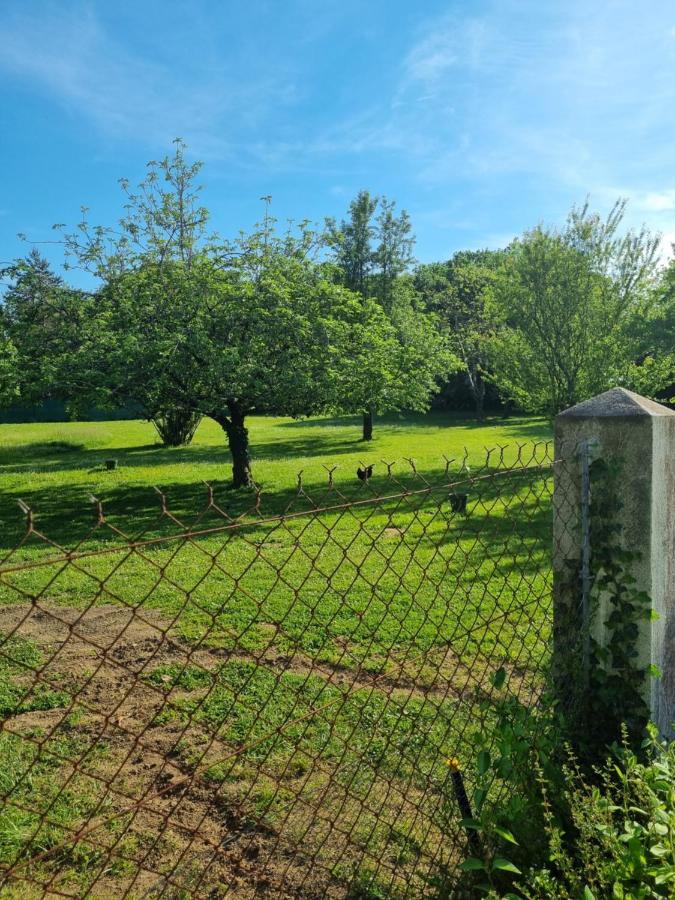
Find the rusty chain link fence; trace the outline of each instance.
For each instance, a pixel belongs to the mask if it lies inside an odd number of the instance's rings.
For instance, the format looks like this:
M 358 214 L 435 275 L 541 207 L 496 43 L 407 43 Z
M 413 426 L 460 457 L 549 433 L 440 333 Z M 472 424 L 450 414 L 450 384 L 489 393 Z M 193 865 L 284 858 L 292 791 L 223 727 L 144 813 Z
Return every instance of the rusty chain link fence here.
M 544 685 L 551 647 L 552 446 L 544 443 L 491 450 L 479 467 L 448 459 L 432 478 L 416 471 L 414 463 L 376 463 L 372 478 L 328 471 L 323 485 L 299 483 L 293 496 L 234 492 L 207 486 L 200 514 L 175 514 L 170 496 L 157 495 L 157 515 L 145 517 L 138 532 L 107 514 L 106 506 L 93 497 L 94 522 L 76 542 L 41 532 L 40 513 L 25 506 L 26 532 L 0 562 L 0 897 L 419 897 L 449 895 L 468 850 L 448 759 L 459 759 L 471 803 L 477 748 L 489 740 L 496 696 L 505 692 L 527 705 L 536 703 Z

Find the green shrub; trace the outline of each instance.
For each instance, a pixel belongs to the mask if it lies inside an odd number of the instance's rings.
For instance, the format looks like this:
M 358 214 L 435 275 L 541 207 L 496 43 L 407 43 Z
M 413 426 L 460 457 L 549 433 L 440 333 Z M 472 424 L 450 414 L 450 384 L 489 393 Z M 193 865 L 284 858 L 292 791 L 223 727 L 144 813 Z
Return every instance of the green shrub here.
M 464 881 L 472 896 L 532 900 L 636 900 L 675 897 L 675 745 L 659 741 L 655 726 L 648 726 L 647 737 L 639 753 L 630 748 L 626 731 L 622 745 L 612 747 L 603 763 L 583 769 L 570 747 L 565 745 L 559 720 L 551 705 L 537 711 L 528 710 L 511 697 L 502 702 L 496 736 L 489 749 L 481 750 L 477 758 L 476 820 L 464 820 L 465 827 L 479 833 L 481 852 L 463 861 Z

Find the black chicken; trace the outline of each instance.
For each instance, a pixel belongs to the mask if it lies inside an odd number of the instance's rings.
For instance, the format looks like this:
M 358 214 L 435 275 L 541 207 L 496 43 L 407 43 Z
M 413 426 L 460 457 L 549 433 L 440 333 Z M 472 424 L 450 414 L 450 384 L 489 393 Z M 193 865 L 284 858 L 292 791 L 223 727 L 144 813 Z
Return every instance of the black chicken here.
M 369 480 L 372 476 L 374 465 L 370 465 L 364 468 L 357 468 L 357 476 L 361 481 L 365 481 Z
M 468 497 L 467 493 L 451 493 L 449 496 L 451 508 L 454 513 L 466 513 Z

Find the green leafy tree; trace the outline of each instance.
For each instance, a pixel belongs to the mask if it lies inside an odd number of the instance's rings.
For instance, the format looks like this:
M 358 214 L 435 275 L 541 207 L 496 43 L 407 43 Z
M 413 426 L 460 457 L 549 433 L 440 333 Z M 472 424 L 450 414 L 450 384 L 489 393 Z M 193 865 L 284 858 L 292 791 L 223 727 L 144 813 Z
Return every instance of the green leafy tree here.
M 265 232 L 239 238 L 239 253 L 226 267 L 219 267 L 209 255 L 194 259 L 189 273 L 178 263 L 170 270 L 149 265 L 121 277 L 104 291 L 99 312 L 108 327 L 98 331 L 105 342 L 116 391 L 137 393 L 139 383 L 143 385 L 143 400 L 147 408 L 164 408 L 168 396 L 173 406 L 209 416 L 222 426 L 233 458 L 233 485 L 240 487 L 253 483 L 247 419 L 252 413 L 272 412 L 294 416 L 323 412 L 333 406 L 337 384 L 344 383 L 355 362 L 348 354 L 355 332 L 376 344 L 387 336 L 388 321 L 376 305 L 367 305 L 359 296 L 321 278 L 320 268 L 292 249 L 298 246 Z
M 537 227 L 512 244 L 491 293 L 486 311 L 498 327 L 490 346 L 490 361 L 500 388 L 527 409 L 555 413 L 611 386 L 629 380 L 640 351 L 632 333 L 632 325 L 652 294 L 657 265 L 658 238 L 646 231 L 619 233 L 626 205 L 619 200 L 605 220 L 589 211 L 588 205 L 573 208 L 562 231 Z
M 16 349 L 7 334 L 4 325 L 0 323 L 0 406 L 7 406 L 16 400 L 18 396 L 18 369 Z
M 413 249 L 415 241 L 409 216 L 405 209 L 396 215 L 396 202 L 385 197 L 377 197 L 364 190 L 359 192 L 349 206 L 349 218 L 338 224 L 334 218 L 326 219 L 326 242 L 333 252 L 333 258 L 340 281 L 344 286 L 364 296 L 375 297 L 383 308 L 390 312 L 394 298 L 394 286 L 398 277 L 408 270 L 414 261 Z
M 76 232 L 65 234 L 66 268 L 72 265 L 87 270 L 99 278 L 108 299 L 113 285 L 130 272 L 143 267 L 155 272 L 160 281 L 167 283 L 179 267 L 188 277 L 195 260 L 208 244 L 209 238 L 207 234 L 208 210 L 200 204 L 200 187 L 195 183 L 202 163 L 187 163 L 184 143 L 177 138 L 173 156 L 149 163 L 147 177 L 133 191 L 127 179 L 119 179 L 125 198 L 124 214 L 116 228 L 89 225 L 87 207 L 82 207 L 82 219 Z M 93 371 L 92 386 L 97 386 L 96 401 L 108 407 L 130 402 L 139 407 L 156 428 L 164 444 L 170 446 L 189 443 L 201 419 L 199 412 L 175 403 L 171 392 L 167 391 L 158 406 L 156 390 L 149 391 L 138 379 L 134 384 L 130 378 L 102 379 L 99 371 Z M 75 403 L 92 393 L 92 389 L 78 392 Z M 105 349 L 107 367 L 114 348 L 108 345 Z M 98 314 L 95 327 L 105 329 Z M 129 371 L 135 370 L 129 357 Z M 124 341 L 124 335 L 120 332 L 117 340 Z
M 451 347 L 461 361 L 463 374 L 472 398 L 479 421 L 484 419 L 485 400 L 489 371 L 489 349 L 494 325 L 489 316 L 486 301 L 490 291 L 496 280 L 496 274 L 503 260 L 503 251 L 459 251 L 446 263 L 433 263 L 418 267 L 413 278 L 426 307 L 436 312 L 440 327 L 448 336 Z
M 13 369 L 9 399 L 31 404 L 51 398 L 66 400 L 77 387 L 73 362 L 85 340 L 86 296 L 65 285 L 62 279 L 53 272 L 48 261 L 34 248 L 28 255 L 5 269 L 3 274 L 7 282 L 0 313 L 5 349 L 6 371 Z
M 627 384 L 640 393 L 673 400 L 675 396 L 675 260 L 671 259 L 670 263 L 662 271 L 653 291 L 647 296 L 646 301 L 637 308 L 628 329 L 630 338 L 637 349 L 636 357 L 626 379 Z
M 256 411 L 299 416 L 335 408 L 336 385 L 345 383 L 355 363 L 346 350 L 355 331 L 376 345 L 389 331 L 385 313 L 346 288 L 330 282 L 314 259 L 320 240 L 305 224 L 280 236 L 269 214 L 255 231 L 227 242 L 205 234 L 207 212 L 199 203 L 194 181 L 200 167 L 185 162 L 183 145 L 178 143 L 173 157 L 150 163 L 148 176 L 135 193 L 123 183 L 129 201 L 119 229 L 93 228 L 84 220 L 77 232 L 64 238 L 69 256 L 92 270 L 102 280 L 90 333 L 95 337 L 85 367 L 90 371 L 92 390 L 139 401 L 152 419 L 175 410 L 212 417 L 224 430 L 232 456 L 234 486 L 241 487 L 253 483 L 247 417 Z M 106 357 L 106 368 L 94 371 L 100 358 Z
M 380 200 L 380 210 L 377 219 L 376 237 L 377 245 L 373 252 L 373 265 L 375 270 L 374 289 L 375 295 L 385 310 L 391 312 L 395 295 L 394 289 L 397 279 L 407 271 L 414 262 L 413 250 L 415 241 L 412 231 L 412 226 L 408 213 L 404 210 L 397 216 L 395 211 L 396 203 L 384 197 Z
M 370 300 L 365 301 L 365 310 L 380 323 L 378 329 L 358 327 L 352 330 L 346 351 L 354 364 L 345 368 L 337 386 L 336 407 L 346 411 L 363 410 L 363 440 L 372 440 L 374 415 L 401 409 L 424 411 L 429 407 L 430 398 L 437 387 L 437 379 L 457 365 L 457 359 L 449 350 L 446 341 L 436 326 L 434 316 L 422 313 L 416 306 L 416 295 L 409 282 L 400 282 L 395 285 L 391 312 L 388 316 L 377 302 Z
M 340 275 L 341 283 L 347 288 L 364 296 L 369 296 L 371 292 L 371 282 L 374 266 L 374 257 L 373 242 L 376 236 L 376 227 L 373 220 L 380 199 L 372 196 L 368 191 L 360 191 L 349 206 L 349 218 L 338 225 L 335 219 L 330 218 L 326 220 L 326 239 L 333 251 L 335 264 Z
M 673 257 L 663 271 L 656 286 L 653 297 L 646 316 L 639 318 L 644 327 L 643 343 L 654 355 L 667 354 L 673 354 L 675 346 L 675 258 Z M 675 253 L 675 244 L 672 249 Z
M 433 321 L 417 301 L 410 283 L 405 284 L 400 280 L 414 260 L 413 253 L 414 239 L 408 214 L 404 211 L 397 215 L 395 202 L 361 191 L 350 204 L 349 217 L 338 225 L 332 218 L 326 221 L 326 239 L 333 252 L 333 261 L 340 283 L 367 299 L 374 299 L 389 319 L 390 329 L 384 341 L 374 341 L 366 332 L 351 352 L 359 362 L 341 382 L 342 393 L 336 400 L 336 408 L 346 412 L 362 412 L 362 440 L 372 440 L 374 417 L 379 413 L 405 408 L 420 410 L 427 409 L 438 380 L 456 361 L 448 351 L 445 340 L 434 330 Z

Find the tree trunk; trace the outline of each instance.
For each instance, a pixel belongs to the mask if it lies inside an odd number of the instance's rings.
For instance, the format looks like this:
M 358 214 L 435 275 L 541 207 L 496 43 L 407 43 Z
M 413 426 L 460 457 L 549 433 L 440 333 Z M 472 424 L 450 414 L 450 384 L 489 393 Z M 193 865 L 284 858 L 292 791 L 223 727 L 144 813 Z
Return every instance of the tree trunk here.
M 480 423 L 485 421 L 485 385 L 481 383 L 481 389 L 476 395 L 476 417 Z
M 478 373 L 475 384 L 476 385 L 475 396 L 475 402 L 476 414 L 478 421 L 482 423 L 485 417 L 484 410 L 484 404 L 486 389 L 484 380 Z
M 484 402 L 486 389 L 484 380 L 481 375 L 479 365 L 471 360 L 467 365 L 466 375 L 469 386 L 474 399 L 476 415 L 479 422 L 484 421 Z
M 233 487 L 237 488 L 244 487 L 249 487 L 253 485 L 249 447 L 248 430 L 245 426 L 245 415 L 235 402 L 228 403 L 229 417 L 225 415 L 213 416 L 227 434 L 229 448 L 232 458 Z
M 363 428 L 362 441 L 368 441 L 372 440 L 373 432 L 373 418 L 374 414 L 372 407 L 363 413 Z
M 513 402 L 511 399 L 502 400 L 502 419 L 508 419 L 513 411 Z

